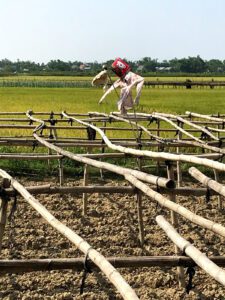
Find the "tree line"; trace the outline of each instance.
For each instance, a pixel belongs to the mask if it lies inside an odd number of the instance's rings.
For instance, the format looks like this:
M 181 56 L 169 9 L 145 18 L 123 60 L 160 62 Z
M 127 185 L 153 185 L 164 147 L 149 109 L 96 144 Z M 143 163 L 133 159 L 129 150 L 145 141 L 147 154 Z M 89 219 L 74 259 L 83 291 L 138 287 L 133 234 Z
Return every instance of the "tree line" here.
M 206 75 L 225 75 L 225 60 L 214 59 L 206 60 L 202 59 L 199 55 L 195 57 L 189 57 L 180 59 L 176 58 L 169 60 L 158 61 L 158 59 L 154 59 L 150 57 L 145 57 L 136 61 L 130 61 L 125 59 L 130 65 L 133 71 L 143 75 L 144 76 L 150 76 L 155 75 L 160 76 L 160 74 L 175 75 L 193 74 Z M 2 59 L 0 62 L 0 76 L 7 75 L 27 74 L 30 75 L 62 75 L 85 76 L 92 76 L 101 70 L 103 64 L 96 61 L 92 62 L 72 61 L 65 62 L 59 59 L 50 61 L 47 63 L 37 63 L 29 61 L 25 61 L 17 60 L 15 63 L 7 59 Z M 109 60 L 103 63 L 110 67 L 113 61 L 114 60 Z

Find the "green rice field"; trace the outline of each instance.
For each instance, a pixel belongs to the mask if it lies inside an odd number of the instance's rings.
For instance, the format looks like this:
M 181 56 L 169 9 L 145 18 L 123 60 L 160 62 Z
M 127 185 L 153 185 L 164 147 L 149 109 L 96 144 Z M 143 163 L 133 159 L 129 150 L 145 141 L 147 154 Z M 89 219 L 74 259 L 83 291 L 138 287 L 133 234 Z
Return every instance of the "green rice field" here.
M 30 109 L 34 111 L 50 111 L 59 112 L 63 110 L 70 112 L 84 113 L 92 111 L 106 112 L 107 113 L 117 110 L 117 97 L 116 93 L 111 93 L 103 104 L 99 105 L 98 102 L 102 95 L 102 90 L 94 88 L 36 88 L 0 88 L 0 111 L 8 111 L 13 112 L 26 111 Z M 201 89 L 189 89 L 157 88 L 153 89 L 147 88 L 143 88 L 142 95 L 139 107 L 136 108 L 137 111 L 151 112 L 155 111 L 182 114 L 187 110 L 205 114 L 219 113 L 225 113 L 225 89 L 209 89 L 205 88 Z
M 104 92 L 99 88 L 20 88 L 0 88 L 0 112 L 25 112 L 28 110 L 35 112 L 57 112 L 66 111 L 68 114 L 72 112 L 83 113 L 94 111 L 109 113 L 113 111 L 117 111 L 117 96 L 115 92 L 111 93 L 103 104 L 99 105 L 98 102 Z M 143 88 L 140 104 L 135 111 L 150 113 L 156 111 L 177 114 L 184 114 L 186 110 L 206 114 L 210 114 L 225 113 L 225 89 L 221 88 L 215 89 L 210 89 L 206 88 L 200 89 L 187 89 L 183 88 L 179 89 L 167 88 Z M 0 166 L 11 170 L 15 168 L 27 171 L 31 168 L 39 170 L 41 167 L 43 175 L 46 167 L 45 163 L 17 161 L 1 161 Z M 0 135 L 16 137 L 21 136 L 32 136 L 32 130 L 26 129 L 0 129 Z M 117 137 L 121 138 L 126 137 L 134 137 L 132 130 L 130 132 L 118 131 L 107 132 L 109 138 Z M 86 131 L 81 132 L 70 130 L 63 132 L 59 131 L 59 136 L 75 136 L 86 137 Z M 24 147 L 5 147 L 1 147 L 1 152 L 26 152 L 31 150 Z M 39 152 L 46 151 L 43 148 L 37 147 L 34 152 Z M 151 128 L 156 125 L 152 123 Z M 128 124 L 123 125 L 128 127 Z M 48 134 L 46 131 L 44 134 Z

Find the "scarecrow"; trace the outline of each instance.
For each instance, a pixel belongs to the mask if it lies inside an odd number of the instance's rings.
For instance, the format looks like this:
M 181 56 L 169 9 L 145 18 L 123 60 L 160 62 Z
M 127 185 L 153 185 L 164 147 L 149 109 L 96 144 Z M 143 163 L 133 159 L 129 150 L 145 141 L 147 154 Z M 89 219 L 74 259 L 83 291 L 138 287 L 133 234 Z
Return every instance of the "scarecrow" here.
M 103 88 L 105 92 L 99 101 L 99 104 L 101 104 L 109 93 L 111 93 L 114 89 L 117 93 L 116 89 L 117 88 L 121 88 L 120 96 L 117 94 L 119 98 L 118 103 L 117 101 L 118 106 L 118 110 L 119 110 L 121 114 L 126 114 L 128 109 L 133 109 L 134 105 L 138 105 L 139 103 L 141 92 L 144 82 L 144 78 L 132 72 L 130 66 L 124 61 L 120 58 L 117 58 L 112 64 L 112 71 L 120 78 L 113 83 L 110 77 L 106 66 L 103 66 L 103 71 L 96 75 L 92 81 L 92 85 L 97 85 L 104 84 Z M 132 95 L 132 88 L 136 85 L 136 96 L 134 101 Z M 106 89 L 109 83 L 112 83 L 110 88 Z

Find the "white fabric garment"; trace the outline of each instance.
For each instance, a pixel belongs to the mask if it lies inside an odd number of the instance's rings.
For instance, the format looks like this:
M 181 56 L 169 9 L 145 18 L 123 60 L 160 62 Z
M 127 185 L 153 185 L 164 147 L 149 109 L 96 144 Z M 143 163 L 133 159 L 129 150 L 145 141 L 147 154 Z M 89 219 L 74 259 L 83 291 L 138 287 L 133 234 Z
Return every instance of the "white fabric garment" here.
M 123 79 L 119 79 L 107 90 L 99 101 L 99 104 L 102 103 L 106 96 L 110 93 L 115 89 L 119 87 L 120 88 L 121 88 L 120 98 L 117 103 L 118 105 L 118 110 L 122 113 L 120 114 L 124 114 L 126 113 L 128 109 L 132 109 L 135 103 L 138 106 L 142 88 L 144 83 L 144 78 L 130 71 L 126 75 Z M 132 94 L 132 87 L 135 86 L 136 84 L 136 96 L 134 100 L 133 101 Z
M 92 86 L 104 85 L 107 84 L 108 80 L 108 77 L 107 70 L 104 70 L 102 71 L 95 76 L 92 81 Z

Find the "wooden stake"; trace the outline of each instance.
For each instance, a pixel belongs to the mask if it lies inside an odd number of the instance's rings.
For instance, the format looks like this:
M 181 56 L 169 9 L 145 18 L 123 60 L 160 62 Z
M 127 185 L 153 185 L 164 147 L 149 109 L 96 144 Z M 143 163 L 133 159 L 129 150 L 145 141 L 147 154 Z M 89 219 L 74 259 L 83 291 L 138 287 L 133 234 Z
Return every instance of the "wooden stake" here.
M 185 287 L 184 272 L 184 271 L 183 267 L 179 267 L 178 265 L 177 269 L 177 273 L 179 285 L 181 287 Z M 169 161 L 167 164 L 167 170 L 168 178 L 172 180 L 174 180 L 174 171 L 173 166 Z M 173 211 L 171 209 L 171 220 L 172 224 L 176 227 L 178 226 L 178 218 L 177 214 Z M 169 199 L 174 202 L 176 202 L 176 194 L 174 193 L 169 195 Z M 175 245 L 175 254 L 178 255 L 180 254 L 179 248 Z
M 138 220 L 139 228 L 139 239 L 141 247 L 143 247 L 144 243 L 144 232 L 143 219 L 143 215 L 142 198 L 142 194 L 139 190 L 136 195 L 137 203 Z
M 62 187 L 64 182 L 64 178 L 63 165 L 63 158 L 61 158 L 58 160 L 59 166 L 59 181 L 60 187 Z
M 180 187 L 181 187 L 182 178 L 181 163 L 180 161 L 177 161 L 177 186 Z M 181 139 L 182 141 L 182 133 L 183 132 L 179 131 L 177 137 L 178 143 Z M 180 148 L 178 147 L 177 147 L 177 152 L 178 156 L 180 152 Z M 181 123 L 180 125 L 181 129 L 183 126 Z
M 7 217 L 8 200 L 7 198 L 2 196 L 1 199 L 0 216 L 0 254 L 2 249 L 2 244 L 3 236 L 5 228 Z M 1 181 L 1 186 L 3 189 L 11 187 L 10 186 L 10 181 L 8 179 L 4 178 Z
M 223 209 L 222 196 L 220 195 L 216 196 L 218 197 L 218 209 L 221 210 Z M 215 181 L 218 182 L 219 182 L 219 172 L 218 171 L 214 169 L 214 173 Z
M 88 186 L 88 178 L 89 176 L 88 171 L 89 167 L 88 164 L 85 164 L 84 167 L 84 171 L 83 186 Z M 87 214 L 87 207 L 88 195 L 87 193 L 83 193 L 83 215 L 86 216 Z M 90 147 L 89 146 L 87 154 L 92 152 L 92 148 Z
M 7 216 L 7 212 L 8 202 L 7 200 L 2 198 L 1 200 L 0 215 L 0 252 L 1 254 L 2 246 L 2 241 L 5 228 Z

